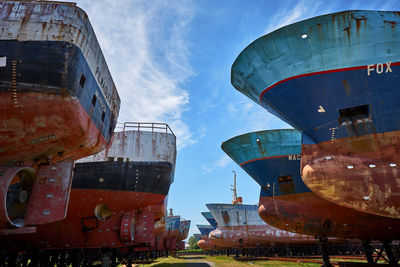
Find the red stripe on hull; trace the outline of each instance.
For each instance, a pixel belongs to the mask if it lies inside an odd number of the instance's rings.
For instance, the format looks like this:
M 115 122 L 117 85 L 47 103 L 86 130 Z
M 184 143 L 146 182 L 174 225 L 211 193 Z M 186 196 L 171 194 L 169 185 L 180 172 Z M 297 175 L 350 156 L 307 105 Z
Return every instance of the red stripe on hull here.
M 369 67 L 366 65 L 362 66 L 359 66 L 351 67 L 336 69 L 322 71 L 310 73 L 301 74 L 299 75 L 293 76 L 277 82 L 263 90 L 260 95 L 259 98 L 260 103 L 262 103 L 262 98 L 265 93 L 274 87 L 287 81 L 292 80 L 299 78 L 304 77 L 315 75 L 325 74 L 330 73 L 340 72 L 358 70 L 362 69 L 366 69 Z M 392 66 L 396 66 L 400 65 L 400 62 L 395 62 L 390 64 Z M 387 66 L 387 63 L 382 65 Z
M 392 219 L 360 212 L 334 204 L 321 198 L 312 192 L 293 194 L 271 197 L 260 197 L 259 208 L 258 212 L 263 221 L 275 227 L 288 231 L 315 236 L 323 236 L 345 238 L 372 239 L 382 240 L 400 237 L 400 220 Z
M 91 114 L 87 114 L 78 99 L 68 96 L 64 96 L 52 94 L 28 93 L 21 93 L 17 94 L 17 104 L 14 105 L 13 99 L 11 93 L 0 93 L 0 163 L 19 161 L 24 161 L 28 162 L 40 158 L 50 158 L 54 161 L 58 161 L 69 158 L 78 159 L 100 151 L 106 147 L 106 141 L 99 130 L 94 124 L 91 119 Z
M 368 213 L 399 219 L 400 215 L 400 131 L 376 134 L 324 142 L 317 145 L 302 145 L 302 159 L 301 168 L 303 181 L 314 193 L 336 204 Z
M 242 166 L 248 163 L 256 161 L 269 159 L 278 158 L 284 158 L 290 156 L 288 155 L 281 155 L 277 156 L 273 156 L 269 157 L 258 158 L 246 161 L 247 162 L 240 163 L 240 166 Z
M 276 228 L 269 225 L 243 225 L 239 226 L 229 226 L 219 227 L 210 233 L 209 238 L 213 244 L 219 247 L 227 247 L 231 248 L 238 247 L 246 247 L 269 246 L 273 244 L 294 244 L 298 243 L 305 244 L 316 243 L 315 238 L 311 236 L 300 235 L 295 233 L 290 233 Z

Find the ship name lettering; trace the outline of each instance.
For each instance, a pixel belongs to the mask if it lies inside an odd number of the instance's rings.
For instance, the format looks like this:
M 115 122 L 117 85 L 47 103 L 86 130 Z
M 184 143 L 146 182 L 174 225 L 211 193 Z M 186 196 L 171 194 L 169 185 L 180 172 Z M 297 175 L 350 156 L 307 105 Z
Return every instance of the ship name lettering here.
M 290 160 L 300 160 L 301 159 L 301 155 L 289 155 L 288 158 Z
M 391 66 L 392 62 L 386 62 L 385 64 L 381 63 L 375 64 L 371 64 L 367 66 L 367 75 L 369 76 L 371 75 L 371 71 L 375 70 L 377 74 L 382 74 L 384 70 L 384 66 L 386 65 L 386 68 L 385 73 L 392 72 Z

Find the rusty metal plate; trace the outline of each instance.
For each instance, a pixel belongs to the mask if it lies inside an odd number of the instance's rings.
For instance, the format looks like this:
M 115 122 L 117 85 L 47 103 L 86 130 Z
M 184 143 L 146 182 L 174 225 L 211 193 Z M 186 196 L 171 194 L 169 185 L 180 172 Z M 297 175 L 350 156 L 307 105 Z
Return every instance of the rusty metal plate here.
M 40 166 L 32 192 L 30 202 L 25 221 L 25 225 L 38 225 L 58 221 L 64 219 L 66 215 L 70 190 L 71 189 L 73 160 L 67 160 L 62 162 L 50 165 Z

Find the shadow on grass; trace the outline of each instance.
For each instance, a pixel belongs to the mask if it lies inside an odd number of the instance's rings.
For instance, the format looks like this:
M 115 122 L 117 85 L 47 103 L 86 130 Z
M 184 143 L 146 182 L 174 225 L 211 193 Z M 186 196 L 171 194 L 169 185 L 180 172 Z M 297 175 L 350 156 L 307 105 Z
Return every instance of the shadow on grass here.
M 206 257 L 204 256 L 178 256 L 180 257 L 176 257 L 180 259 L 186 259 L 191 260 L 195 259 L 193 260 L 203 259 Z
M 172 266 L 183 267 L 210 267 L 210 265 L 206 263 L 160 263 L 152 266 L 163 267 L 168 267 Z

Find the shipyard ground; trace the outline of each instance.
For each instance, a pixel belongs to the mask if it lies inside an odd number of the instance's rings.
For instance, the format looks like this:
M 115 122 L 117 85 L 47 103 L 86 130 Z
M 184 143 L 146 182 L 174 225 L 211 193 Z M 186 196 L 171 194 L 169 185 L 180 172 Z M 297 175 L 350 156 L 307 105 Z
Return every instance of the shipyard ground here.
M 151 263 L 149 262 L 145 264 L 139 263 L 131 265 L 137 267 L 146 267 L 150 266 L 165 267 L 175 266 L 182 267 L 238 267 L 251 266 L 255 267 L 268 266 L 275 266 L 290 267 L 295 266 L 316 267 L 320 267 L 322 263 L 322 258 L 276 258 L 278 259 L 270 258 L 256 259 L 242 258 L 234 259 L 236 258 L 225 256 L 216 256 L 194 255 L 188 255 L 176 257 L 160 258 Z M 361 262 L 365 263 L 366 261 L 361 258 L 352 257 L 354 258 L 338 257 L 331 257 L 331 263 L 335 266 L 347 266 L 342 264 L 345 262 Z M 126 265 L 118 265 L 122 267 Z

